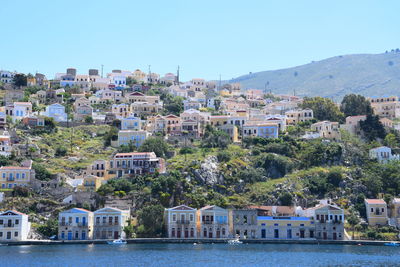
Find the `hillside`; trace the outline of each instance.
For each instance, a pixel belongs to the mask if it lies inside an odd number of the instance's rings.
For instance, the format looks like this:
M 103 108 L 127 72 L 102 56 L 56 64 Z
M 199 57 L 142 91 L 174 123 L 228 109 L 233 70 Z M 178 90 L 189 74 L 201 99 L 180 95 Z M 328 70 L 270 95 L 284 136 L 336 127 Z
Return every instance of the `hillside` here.
M 296 95 L 303 96 L 318 96 L 331 97 L 335 100 L 340 100 L 345 94 L 354 93 L 369 96 L 398 95 L 398 90 L 400 87 L 400 52 L 389 52 L 381 54 L 361 54 L 338 56 L 319 61 L 315 61 L 308 64 L 303 65 L 286 69 L 259 72 L 241 76 L 229 81 L 230 83 L 239 82 L 244 89 L 256 88 L 257 89 L 263 89 L 267 83 L 267 91 L 272 90 L 273 93 L 284 94 L 293 94 L 295 89 Z

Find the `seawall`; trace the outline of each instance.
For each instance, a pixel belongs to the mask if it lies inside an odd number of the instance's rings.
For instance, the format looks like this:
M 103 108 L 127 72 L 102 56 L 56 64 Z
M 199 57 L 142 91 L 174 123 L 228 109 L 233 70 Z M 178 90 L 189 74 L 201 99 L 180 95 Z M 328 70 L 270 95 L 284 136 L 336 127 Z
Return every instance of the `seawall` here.
M 285 240 L 271 240 L 249 239 L 244 239 L 240 240 L 244 243 L 253 244 L 305 244 L 322 245 L 326 244 L 335 245 L 365 245 L 382 246 L 390 241 L 357 240 Z M 160 244 L 164 243 L 167 244 L 194 244 L 192 243 L 200 244 L 223 243 L 227 243 L 229 239 L 181 239 L 159 238 L 136 238 L 134 239 L 128 239 L 126 240 L 128 244 L 140 244 L 149 243 Z M 40 240 L 28 240 L 26 241 L 17 241 L 1 242 L 0 245 L 16 246 L 27 245 L 60 245 L 83 244 L 107 244 L 107 240 L 70 240 L 62 241 Z M 399 243 L 400 246 L 400 242 L 395 242 Z

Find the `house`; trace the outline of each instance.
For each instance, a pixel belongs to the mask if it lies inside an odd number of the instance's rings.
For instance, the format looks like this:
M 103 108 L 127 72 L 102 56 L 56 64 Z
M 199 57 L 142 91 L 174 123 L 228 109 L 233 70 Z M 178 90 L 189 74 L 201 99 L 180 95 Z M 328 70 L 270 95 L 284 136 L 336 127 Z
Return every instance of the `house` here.
M 124 238 L 125 234 L 123 228 L 129 224 L 130 216 L 130 210 L 121 210 L 117 208 L 109 207 L 105 207 L 94 212 L 94 239 L 115 239 Z
M 28 215 L 22 213 L 15 210 L 10 210 L 0 213 L 0 241 L 26 241 L 30 230 L 30 224 L 28 221 Z
M 339 129 L 339 123 L 337 122 L 324 121 L 320 121 L 311 125 L 311 130 L 319 133 L 320 137 L 326 139 L 340 140 L 341 137 Z
M 218 129 L 228 134 L 232 142 L 237 143 L 235 142 L 239 142 L 239 138 L 238 127 L 234 125 L 226 124 L 227 125 L 223 125 L 217 126 Z
M 23 118 L 28 116 L 32 114 L 32 103 L 28 102 L 14 102 L 12 107 L 12 111 L 11 114 L 6 114 L 12 116 L 13 121 L 18 120 L 22 120 Z
M 130 111 L 133 115 L 138 117 L 142 116 L 146 116 L 158 114 L 162 111 L 163 105 L 162 107 L 162 103 L 139 102 L 138 102 L 135 102 L 130 105 Z
M 384 117 L 393 119 L 394 118 L 398 118 L 400 115 L 400 104 L 399 100 L 397 96 L 391 96 L 387 97 L 384 97 L 366 98 L 370 101 L 372 109 L 374 114 L 377 115 L 382 118 Z
M 286 121 L 287 119 L 285 115 L 275 114 L 273 115 L 266 115 L 265 118 L 266 122 L 277 123 L 279 127 L 279 131 L 282 132 L 286 131 Z
M 185 100 L 183 101 L 184 109 L 184 110 L 193 109 L 199 110 L 202 106 L 202 104 L 198 101 L 191 99 L 187 99 L 189 100 Z
M 65 108 L 63 105 L 56 103 L 46 107 L 45 116 L 53 118 L 56 122 L 66 122 L 68 117 L 67 113 L 65 112 Z
M 222 208 L 214 205 L 212 206 L 207 206 L 202 208 L 198 211 L 200 220 L 200 228 L 199 237 L 206 238 L 226 238 L 230 237 L 229 224 L 229 214 L 228 210 Z
M 197 231 L 197 209 L 192 208 L 185 205 L 181 205 L 169 209 L 165 209 L 164 214 L 164 220 L 166 224 L 168 238 L 198 238 Z
M 326 201 L 321 201 L 321 203 L 314 207 L 305 210 L 304 213 L 306 216 L 311 218 L 314 220 L 315 234 L 315 238 L 325 240 L 344 240 L 344 222 L 345 224 L 344 210 L 333 204 L 329 203 Z
M 259 233 L 257 236 L 262 239 L 279 239 L 296 240 L 310 238 L 314 238 L 314 228 L 312 219 L 308 217 L 288 216 L 258 216 L 257 221 L 259 228 Z
M 127 117 L 121 118 L 121 130 L 135 130 L 137 131 L 142 130 L 143 126 L 143 122 L 140 118 L 133 116 L 129 116 Z
M 279 125 L 276 123 L 267 123 L 250 121 L 248 122 L 242 126 L 242 134 L 243 138 L 248 137 L 253 137 L 272 138 L 278 138 L 279 130 Z
M 25 117 L 22 120 L 22 122 L 24 125 L 36 128 L 37 127 L 41 127 L 45 126 L 45 118 L 43 116 L 39 116 L 32 115 Z
M 3 70 L 1 70 L 0 73 L 0 81 L 3 83 L 7 84 L 11 84 L 13 81 L 13 79 L 16 73 L 14 72 L 7 71 Z
M 75 111 L 74 116 L 74 120 L 80 121 L 84 120 L 87 116 L 91 117 L 93 113 L 93 109 L 90 104 L 90 102 L 87 98 L 83 97 L 79 97 L 74 103 L 74 109 Z
M 12 149 L 11 138 L 8 132 L 6 131 L 5 130 L 1 136 L 0 134 L 0 155 L 5 156 L 10 156 L 11 154 Z
M 393 121 L 387 118 L 380 118 L 379 120 L 382 124 L 383 126 L 389 128 L 393 128 Z
M 120 104 L 113 104 L 112 107 L 112 113 L 116 115 L 117 118 L 126 117 L 129 115 L 129 105 L 124 103 Z
M 365 115 L 360 115 L 356 116 L 350 116 L 346 117 L 346 122 L 343 128 L 347 130 L 350 133 L 356 135 L 360 135 L 361 132 L 360 127 L 360 123 L 361 121 L 365 121 L 367 116 Z
M 382 146 L 375 148 L 369 150 L 369 158 L 371 159 L 375 159 L 379 162 L 382 163 L 386 163 L 392 160 L 400 160 L 400 155 L 396 155 L 392 154 L 392 151 L 390 147 Z
M 30 183 L 31 179 L 35 178 L 35 172 L 33 168 L 32 167 L 32 160 L 26 160 L 21 163 L 21 166 L 4 166 L 0 167 L 0 176 L 1 188 L 3 189 L 8 188 L 12 188 L 18 186 L 26 186 Z
M 392 226 L 399 228 L 400 226 L 400 198 L 393 198 L 390 204 L 389 213 L 389 225 Z
M 7 122 L 7 116 L 4 112 L 0 112 L 0 130 L 3 129 L 5 129 Z
M 287 118 L 287 124 L 290 125 L 295 125 L 299 123 L 300 122 L 304 122 L 312 120 L 314 118 L 313 115 L 313 111 L 310 109 L 304 109 L 300 110 L 296 110 L 286 111 L 285 114 Z
M 110 174 L 116 174 L 117 177 L 121 177 L 125 175 L 139 175 L 147 173 L 165 173 L 165 163 L 163 158 L 158 158 L 154 152 L 132 152 L 130 153 L 119 153 L 115 154 L 113 158 L 110 162 Z
M 87 167 L 83 172 L 82 176 L 84 177 L 90 175 L 100 177 L 106 179 L 104 180 L 108 180 L 109 179 L 108 172 L 110 165 L 109 167 L 109 162 L 105 160 L 95 160 L 91 165 L 87 166 Z
M 68 210 L 60 212 L 58 218 L 59 216 L 58 225 L 58 240 L 87 240 L 93 238 L 93 212 L 80 208 L 73 208 Z
M 101 186 L 104 180 L 102 177 L 100 177 L 92 175 L 86 175 L 88 176 L 84 176 L 82 180 L 82 184 L 78 185 L 77 188 L 78 191 L 91 192 L 96 192 Z
M 150 134 L 149 132 L 142 130 L 137 131 L 135 130 L 120 130 L 118 133 L 118 146 L 127 145 L 131 143 L 138 148 L 141 146 Z
M 389 224 L 388 223 L 388 219 L 387 206 L 386 202 L 382 199 L 365 199 L 364 201 L 366 209 L 367 219 L 370 226 L 373 226 L 380 225 L 380 226 Z
M 241 210 L 233 210 L 232 212 L 233 230 L 234 237 L 235 236 L 242 239 L 254 239 L 259 238 L 258 233 L 257 213 L 257 209 L 245 209 Z

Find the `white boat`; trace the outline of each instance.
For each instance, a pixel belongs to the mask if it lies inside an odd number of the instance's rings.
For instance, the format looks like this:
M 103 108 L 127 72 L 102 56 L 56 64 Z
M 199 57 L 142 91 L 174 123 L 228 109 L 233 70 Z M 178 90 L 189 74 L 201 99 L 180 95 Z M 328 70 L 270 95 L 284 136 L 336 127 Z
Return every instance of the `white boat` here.
M 117 239 L 112 241 L 107 241 L 108 244 L 113 245 L 123 245 L 128 243 L 122 239 Z
M 231 245 L 236 245 L 244 243 L 238 239 L 240 238 L 238 238 L 234 239 L 228 240 L 228 244 Z

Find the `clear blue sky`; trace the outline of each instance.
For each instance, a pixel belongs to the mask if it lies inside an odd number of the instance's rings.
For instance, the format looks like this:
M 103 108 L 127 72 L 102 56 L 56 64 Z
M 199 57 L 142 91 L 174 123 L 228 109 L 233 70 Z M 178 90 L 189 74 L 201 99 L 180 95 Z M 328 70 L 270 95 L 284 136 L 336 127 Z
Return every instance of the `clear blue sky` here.
M 181 66 L 182 78 L 186 80 L 196 77 L 216 80 L 221 73 L 223 80 L 252 72 L 290 67 L 337 55 L 357 53 L 380 53 L 400 46 L 400 1 L 338 0 L 332 1 L 314 0 L 239 1 L 205 0 L 150 1 L 120 0 L 18 0 L 8 1 L 2 0 L 0 6 L 0 69 L 14 70 L 33 73 L 38 70 L 52 78 L 55 72 L 63 72 L 68 67 L 76 67 L 79 73 L 87 73 L 88 68 L 99 68 L 102 63 L 106 72 L 116 69 L 132 70 L 139 68 L 147 71 L 148 65 L 157 73 L 175 72 L 177 65 Z

